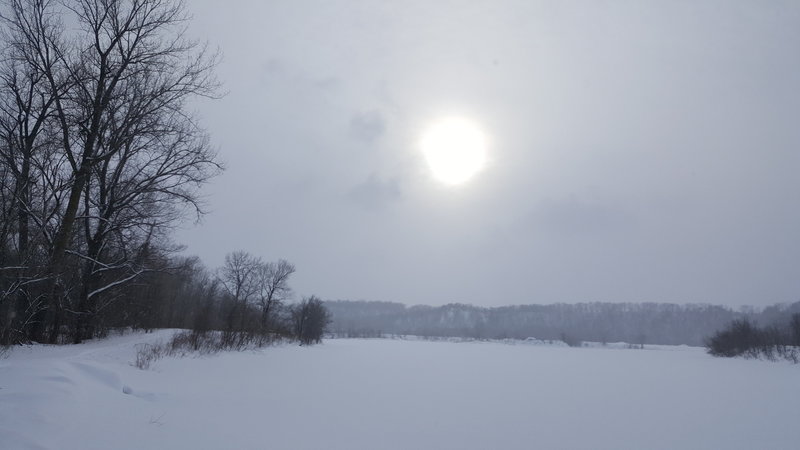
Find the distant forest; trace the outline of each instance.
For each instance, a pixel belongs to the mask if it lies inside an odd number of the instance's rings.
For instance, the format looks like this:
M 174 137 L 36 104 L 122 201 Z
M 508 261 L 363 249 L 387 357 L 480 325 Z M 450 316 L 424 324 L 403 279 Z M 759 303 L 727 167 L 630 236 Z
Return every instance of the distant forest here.
M 600 342 L 625 342 L 633 344 L 704 345 L 708 338 L 734 321 L 746 319 L 762 326 L 782 326 L 790 320 L 792 314 L 800 312 L 800 302 L 772 306 L 762 309 L 747 308 L 737 311 L 724 306 L 700 304 L 640 303 L 589 303 L 507 306 L 490 308 L 461 304 L 450 304 L 438 307 L 426 306 L 408 306 L 399 303 L 372 301 L 329 301 L 325 303 L 333 318 L 329 330 L 338 336 L 369 337 L 394 334 L 434 337 L 462 337 L 480 339 L 520 339 L 563 340 L 569 343 L 585 341 Z

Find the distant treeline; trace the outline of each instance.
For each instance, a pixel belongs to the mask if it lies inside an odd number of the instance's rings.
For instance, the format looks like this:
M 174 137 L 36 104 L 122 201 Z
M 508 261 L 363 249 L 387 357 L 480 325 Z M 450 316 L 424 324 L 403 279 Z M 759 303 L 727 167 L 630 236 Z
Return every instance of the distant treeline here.
M 509 306 L 488 308 L 462 304 L 450 304 L 438 307 L 426 306 L 407 306 L 399 303 L 370 301 L 340 301 L 325 302 L 332 318 L 331 331 L 341 336 L 366 337 L 390 334 L 402 334 L 437 337 L 466 337 L 480 339 L 525 339 L 531 337 L 536 339 L 606 342 L 626 342 L 634 344 L 704 345 L 709 337 L 735 320 L 744 319 L 767 326 L 781 322 L 793 313 L 800 312 L 800 302 L 789 305 L 774 305 L 761 310 L 749 309 L 736 311 L 720 305 L 653 303 L 589 303 Z
M 727 328 L 718 331 L 706 341 L 706 345 L 709 353 L 715 356 L 730 357 L 762 358 L 770 360 L 786 359 L 795 363 L 800 362 L 800 313 L 793 313 L 789 317 L 766 326 L 758 326 L 746 318 L 734 320 Z

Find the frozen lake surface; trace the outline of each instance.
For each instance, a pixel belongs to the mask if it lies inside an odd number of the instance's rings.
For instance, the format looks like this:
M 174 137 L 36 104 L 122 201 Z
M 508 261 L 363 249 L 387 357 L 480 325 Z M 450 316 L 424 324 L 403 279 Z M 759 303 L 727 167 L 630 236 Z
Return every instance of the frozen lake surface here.
M 0 362 L 0 448 L 9 449 L 369 449 L 796 449 L 800 443 L 797 407 L 800 403 L 800 365 L 710 357 L 700 348 L 662 347 L 637 350 L 614 348 L 580 348 L 484 342 L 434 342 L 407 340 L 326 340 L 322 346 L 306 347 L 287 345 L 247 352 L 160 360 L 146 372 L 133 367 L 135 344 L 168 338 L 170 330 L 150 334 L 133 334 L 75 346 L 18 348 Z

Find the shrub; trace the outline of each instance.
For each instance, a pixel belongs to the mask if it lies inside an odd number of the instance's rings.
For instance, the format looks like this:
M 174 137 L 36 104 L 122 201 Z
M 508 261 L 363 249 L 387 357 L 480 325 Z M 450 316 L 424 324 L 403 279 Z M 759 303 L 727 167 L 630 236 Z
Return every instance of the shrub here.
M 219 331 L 200 332 L 196 331 L 182 331 L 174 334 L 168 342 L 164 343 L 160 342 L 153 344 L 138 344 L 134 366 L 141 369 L 146 370 L 150 368 L 154 362 L 164 357 L 184 357 L 191 354 L 208 355 L 230 350 L 239 351 L 261 348 L 285 339 L 277 334 Z
M 719 331 L 706 340 L 706 347 L 709 354 L 722 357 L 734 357 L 741 356 L 749 358 L 764 358 L 770 360 L 776 360 L 782 358 L 797 363 L 800 358 L 800 350 L 797 345 L 794 335 L 796 325 L 800 325 L 800 315 L 794 314 L 786 331 L 777 326 L 772 326 L 761 329 L 745 319 L 735 320 L 725 329 Z
M 326 329 L 330 322 L 330 314 L 320 299 L 314 296 L 312 296 L 295 306 L 292 312 L 292 317 L 295 335 L 302 345 L 308 345 L 321 342 L 322 337 Z
M 565 343 L 570 347 L 581 347 L 583 344 L 582 340 L 576 338 L 572 336 L 565 333 L 561 333 L 561 340 Z
M 155 344 L 137 344 L 136 349 L 137 347 L 136 359 L 134 363 L 135 367 L 144 370 L 151 368 L 152 363 L 164 356 L 164 351 L 163 346 L 160 342 Z
M 752 357 L 757 356 L 757 349 L 761 342 L 762 334 L 757 328 L 746 319 L 740 319 L 732 322 L 728 328 L 717 332 L 707 340 L 706 345 L 709 353 L 715 356 L 731 357 L 744 355 Z

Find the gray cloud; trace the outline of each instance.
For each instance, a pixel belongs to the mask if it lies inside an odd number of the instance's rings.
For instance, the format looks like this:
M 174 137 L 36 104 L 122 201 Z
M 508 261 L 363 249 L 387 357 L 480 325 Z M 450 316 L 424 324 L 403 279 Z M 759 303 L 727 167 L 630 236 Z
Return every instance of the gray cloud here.
M 314 88 L 321 91 L 330 92 L 335 91 L 341 87 L 342 81 L 340 77 L 329 75 L 308 73 L 301 67 L 285 59 L 272 57 L 266 60 L 261 64 L 258 71 L 259 77 L 259 82 L 268 87 L 276 83 L 284 84 L 287 83 L 293 84 L 302 88 Z
M 399 182 L 395 179 L 389 180 L 383 180 L 373 173 L 363 182 L 352 188 L 348 193 L 347 197 L 353 202 L 366 210 L 373 211 L 381 210 L 390 204 L 400 200 L 402 195 Z
M 360 141 L 371 143 L 381 137 L 386 132 L 386 121 L 383 115 L 377 110 L 368 111 L 359 113 L 352 116 L 349 129 L 352 137 Z
M 635 223 L 632 215 L 620 209 L 607 205 L 585 201 L 575 196 L 560 200 L 546 200 L 539 203 L 528 216 L 529 222 L 534 226 L 550 234 L 559 234 L 571 236 L 596 236 L 600 234 L 629 232 Z

